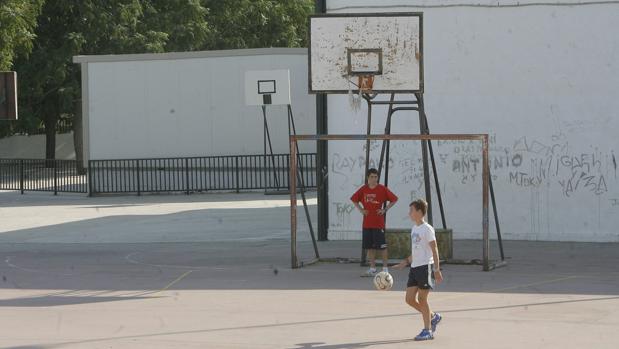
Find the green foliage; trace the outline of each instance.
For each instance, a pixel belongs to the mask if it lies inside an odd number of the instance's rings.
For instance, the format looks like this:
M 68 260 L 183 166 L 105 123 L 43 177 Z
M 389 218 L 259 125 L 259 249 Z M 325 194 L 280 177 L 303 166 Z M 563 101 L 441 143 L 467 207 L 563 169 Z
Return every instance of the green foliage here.
M 307 16 L 314 11 L 314 1 L 302 0 L 204 0 L 203 4 L 210 10 L 208 18 L 214 33 L 213 41 L 204 49 L 224 49 L 274 47 L 302 47 L 306 46 L 307 28 Z
M 23 130 L 42 124 L 51 129 L 62 115 L 71 117 L 81 96 L 79 65 L 72 63 L 72 56 L 79 55 L 120 54 L 267 47 L 301 47 L 306 44 L 307 28 L 307 16 L 313 12 L 313 0 L 90 0 L 47 0 L 41 8 L 42 0 L 0 0 L 0 67 L 14 61 L 14 67 L 18 74 L 20 121 L 10 130 L 4 129 L 4 133 Z M 12 26 L 5 26 L 6 18 L 14 18 Z M 17 9 L 25 15 L 16 17 Z M 34 33 L 35 19 L 40 11 Z M 10 47 L 4 42 L 12 42 Z M 0 124 L 0 137 L 3 131 Z
M 34 31 L 36 27 L 36 19 L 40 11 L 44 0 L 0 0 L 0 71 L 6 71 L 11 69 L 14 59 L 19 55 L 27 55 L 32 48 L 32 42 L 35 37 Z

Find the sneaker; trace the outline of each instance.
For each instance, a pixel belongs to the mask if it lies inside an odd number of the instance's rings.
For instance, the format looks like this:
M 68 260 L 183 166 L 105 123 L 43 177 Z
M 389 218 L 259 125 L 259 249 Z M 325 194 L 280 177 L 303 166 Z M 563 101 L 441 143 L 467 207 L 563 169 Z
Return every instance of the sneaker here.
M 377 274 L 377 270 L 375 268 L 371 268 L 366 271 L 366 272 L 361 275 L 363 277 L 373 277 Z
M 431 324 L 432 332 L 434 333 L 436 330 L 437 325 L 439 324 L 442 319 L 442 315 L 436 312 L 435 311 L 434 315 L 431 320 Z
M 382 270 L 382 272 L 385 272 L 389 273 L 389 269 L 387 267 L 383 267 Z
M 420 333 L 420 334 L 415 337 L 414 340 L 417 341 L 421 341 L 430 340 L 434 339 L 433 335 L 431 331 L 427 329 L 423 329 Z

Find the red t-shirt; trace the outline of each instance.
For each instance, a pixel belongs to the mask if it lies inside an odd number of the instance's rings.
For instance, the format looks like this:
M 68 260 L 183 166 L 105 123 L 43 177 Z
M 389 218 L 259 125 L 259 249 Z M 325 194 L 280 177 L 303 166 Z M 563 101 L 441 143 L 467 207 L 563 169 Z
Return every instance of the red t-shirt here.
M 385 229 L 385 222 L 384 215 L 379 215 L 378 210 L 382 209 L 383 204 L 387 201 L 392 202 L 396 202 L 398 199 L 396 195 L 391 192 L 388 188 L 380 184 L 379 184 L 374 188 L 372 189 L 367 185 L 362 186 L 350 199 L 354 202 L 360 202 L 364 209 L 368 211 L 368 214 L 363 219 L 363 228 L 368 228 Z

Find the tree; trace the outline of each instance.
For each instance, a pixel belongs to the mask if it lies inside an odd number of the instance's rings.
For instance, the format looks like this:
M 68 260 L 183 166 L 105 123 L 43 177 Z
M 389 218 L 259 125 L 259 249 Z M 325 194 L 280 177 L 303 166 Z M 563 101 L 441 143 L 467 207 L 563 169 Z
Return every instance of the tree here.
M 17 57 L 26 56 L 30 53 L 35 35 L 36 19 L 41 10 L 43 0 L 0 0 L 0 71 L 7 71 L 12 70 L 14 61 Z M 0 123 L 0 137 L 13 133 L 14 123 Z M 20 120 L 19 123 L 25 123 Z
M 0 71 L 5 71 L 11 69 L 15 57 L 19 55 L 27 55 L 32 48 L 32 42 L 35 36 L 34 31 L 36 27 L 36 19 L 40 11 L 44 0 L 2 0 L 0 3 Z
M 77 163 L 82 163 L 81 94 L 79 65 L 72 63 L 72 56 L 79 55 L 121 54 L 265 47 L 301 47 L 305 45 L 307 32 L 307 16 L 313 12 L 313 0 L 65 0 L 48 0 L 42 7 L 30 56 L 21 56 L 14 65 L 19 74 L 20 122 L 31 125 L 43 122 L 46 132 L 46 158 L 51 159 L 55 158 L 55 135 L 56 125 L 62 114 L 73 119 Z M 40 3 L 44 0 L 29 0 L 33 3 Z M 24 2 L 19 0 L 8 0 L 17 3 Z
M 314 1 L 307 0 L 203 0 L 203 5 L 209 9 L 208 20 L 213 29 L 213 39 L 202 49 L 227 49 L 273 47 L 305 47 L 307 40 L 307 17 L 314 12 Z
M 82 55 L 163 52 L 169 49 L 193 49 L 204 44 L 208 35 L 208 27 L 205 22 L 206 10 L 197 1 L 187 0 L 152 0 L 148 1 L 128 0 L 57 0 L 46 2 L 38 20 L 37 35 L 31 55 L 28 59 L 21 60 L 17 65 L 22 75 L 20 86 L 20 104 L 26 106 L 25 113 L 26 118 L 40 120 L 44 123 L 46 132 L 46 159 L 55 158 L 55 129 L 60 116 L 64 114 L 74 117 L 74 136 L 77 161 L 81 164 L 82 154 L 81 113 L 77 112 L 81 103 L 81 95 L 79 66 L 72 62 L 73 55 Z

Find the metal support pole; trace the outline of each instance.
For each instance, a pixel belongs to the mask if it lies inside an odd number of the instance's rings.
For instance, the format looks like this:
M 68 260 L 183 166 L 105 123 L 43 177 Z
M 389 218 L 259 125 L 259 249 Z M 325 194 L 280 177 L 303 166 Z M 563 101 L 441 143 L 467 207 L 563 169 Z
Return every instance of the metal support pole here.
M 432 142 L 431 140 L 428 140 L 428 146 L 432 168 L 435 185 L 436 189 L 440 212 L 443 229 L 447 229 L 446 221 L 443 203 L 441 191 L 436 165 L 433 149 Z M 423 104 L 423 100 L 420 100 L 420 107 L 421 105 L 420 114 L 423 110 L 423 115 L 425 126 L 425 133 L 430 134 L 428 121 Z
M 369 135 L 371 134 L 371 129 L 372 107 L 372 102 L 370 97 L 364 94 L 364 98 L 367 102 L 368 111 L 367 116 L 367 129 L 366 134 Z M 365 170 L 363 174 L 364 178 L 364 183 L 367 184 L 367 176 L 369 168 L 370 158 L 370 144 L 371 140 L 367 138 L 366 143 Z M 367 263 L 367 252 L 362 246 L 361 251 L 360 265 L 363 266 Z
M 271 157 L 272 167 L 273 165 L 274 178 L 276 186 L 276 189 L 280 189 L 280 184 L 277 172 L 277 170 L 275 162 L 275 158 L 273 152 L 268 125 L 266 114 L 266 107 L 263 105 L 262 107 L 264 123 L 265 139 L 264 149 L 265 155 L 266 157 L 266 145 L 268 140 L 268 144 Z M 265 187 L 265 192 L 266 190 L 266 185 Z
M 427 140 L 421 140 L 422 158 L 424 178 L 425 194 L 428 205 L 427 215 L 429 224 L 433 226 L 432 203 L 431 193 L 430 178 L 429 170 L 428 151 Z M 423 115 L 425 114 L 424 110 L 423 99 L 423 95 L 420 93 L 415 94 L 418 101 L 419 108 L 419 112 L 420 134 L 426 134 L 426 128 L 425 121 Z
M 268 164 L 267 155 L 267 134 L 266 115 L 266 111 L 264 106 L 262 106 L 263 118 L 263 150 L 264 158 L 263 162 L 265 171 L 264 172 L 264 188 L 265 194 L 267 191 L 268 183 L 268 179 L 267 162 Z
M 141 194 L 141 181 L 140 164 L 140 160 L 136 160 L 136 167 L 137 185 L 137 195 L 140 196 Z
M 240 179 L 239 160 L 239 156 L 235 157 L 235 171 L 236 193 L 239 193 L 240 191 Z
M 93 185 L 92 174 L 93 176 L 92 169 L 92 165 L 91 167 L 92 160 L 88 160 L 88 171 L 87 175 L 88 187 L 88 196 L 91 197 L 93 196 Z
M 190 190 L 189 177 L 190 179 L 189 170 L 189 159 L 187 158 L 185 158 L 185 182 L 186 195 L 188 195 L 190 194 Z
M 315 258 L 320 258 L 317 244 L 316 240 L 309 210 L 305 194 L 305 186 L 303 178 L 303 168 L 301 163 L 298 160 L 299 171 L 294 171 L 297 172 L 297 179 L 301 187 L 301 194 L 304 208 L 309 228 L 315 254 Z M 288 106 L 289 137 L 293 134 L 296 135 L 296 127 L 294 121 L 293 113 L 290 104 Z M 300 155 L 298 144 L 298 142 L 295 142 L 295 148 L 296 156 Z M 295 181 L 294 177 L 289 178 L 290 183 Z M 290 130 L 293 130 L 291 135 Z
M 297 245 L 297 191 L 296 180 L 290 180 L 290 188 L 291 210 L 290 214 L 291 230 L 291 267 L 294 269 L 298 268 Z M 296 142 L 294 138 L 290 136 L 289 140 L 290 144 L 290 168 L 291 178 L 296 178 L 297 170 L 297 163 Z
M 495 197 L 491 175 L 490 170 L 489 172 L 489 187 L 490 193 L 493 209 L 495 224 L 497 232 L 498 243 L 500 251 L 501 260 L 504 261 L 505 259 L 504 251 L 503 246 L 498 215 L 496 204 Z
M 54 195 L 57 195 L 58 193 L 58 179 L 57 168 L 58 160 L 53 160 L 54 179 Z
M 385 152 L 387 151 L 387 159 L 385 169 L 386 174 L 384 182 L 386 186 L 388 181 L 387 174 L 388 174 L 389 158 L 388 147 L 390 140 L 384 140 L 381 148 L 381 152 L 378 169 L 379 182 L 382 173 L 382 169 L 383 165 Z M 390 97 L 390 101 L 385 128 L 385 134 L 390 134 L 392 114 L 393 114 L 393 102 L 395 97 L 395 93 L 392 93 Z
M 482 219 L 483 251 L 483 271 L 490 271 L 489 256 L 489 215 L 488 205 L 489 203 L 489 164 L 488 151 L 489 147 L 488 142 L 488 136 L 484 135 L 482 142 L 482 208 Z
M 24 160 L 22 159 L 20 159 L 20 191 L 23 196 L 24 193 Z
M 369 135 L 371 134 L 371 130 L 372 108 L 372 104 L 371 100 L 368 96 L 364 95 L 365 100 L 366 98 L 368 108 L 367 119 L 367 129 L 366 134 Z M 367 171 L 369 170 L 370 156 L 370 144 L 371 140 L 367 138 L 366 143 L 366 153 L 365 162 L 364 181 L 367 185 Z

